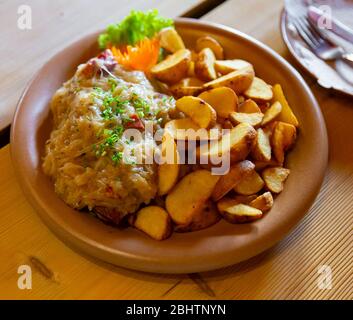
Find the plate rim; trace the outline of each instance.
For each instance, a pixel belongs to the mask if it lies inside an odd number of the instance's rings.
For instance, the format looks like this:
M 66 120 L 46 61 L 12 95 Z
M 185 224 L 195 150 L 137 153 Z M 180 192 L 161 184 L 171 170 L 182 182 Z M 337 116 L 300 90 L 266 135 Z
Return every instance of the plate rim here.
M 353 97 L 353 94 L 350 93 L 344 90 L 339 89 L 334 87 L 327 88 L 322 86 L 319 82 L 318 80 L 319 80 L 314 73 L 309 70 L 298 56 L 290 43 L 288 35 L 286 26 L 286 22 L 288 15 L 287 11 L 286 10 L 284 6 L 281 11 L 280 18 L 280 28 L 281 36 L 290 54 L 298 64 L 301 68 L 304 71 L 310 76 L 314 79 L 316 80 L 316 84 L 318 84 L 321 88 L 330 92 L 338 93 L 340 95 L 348 97 Z
M 183 23 L 195 25 L 200 28 L 212 29 L 217 33 L 235 35 L 253 43 L 273 56 L 290 71 L 306 90 L 314 108 L 322 134 L 323 149 L 323 161 L 321 164 L 321 169 L 320 176 L 312 190 L 313 198 L 306 204 L 304 212 L 298 214 L 292 219 L 291 223 L 287 223 L 286 228 L 282 228 L 281 232 L 276 232 L 277 236 L 268 241 L 267 245 L 243 255 L 237 259 L 231 259 L 221 262 L 216 261 L 212 264 L 205 265 L 191 266 L 182 270 L 178 268 L 171 268 L 167 265 L 146 257 L 140 257 L 132 256 L 124 252 L 119 252 L 124 259 L 116 263 L 116 259 L 107 259 L 106 254 L 109 248 L 99 246 L 96 242 L 89 239 L 84 239 L 76 234 L 75 230 L 68 230 L 57 224 L 51 218 L 38 203 L 38 199 L 32 194 L 27 186 L 28 182 L 21 171 L 20 164 L 16 159 L 16 147 L 13 142 L 16 141 L 16 125 L 19 114 L 20 107 L 32 85 L 40 75 L 47 64 L 61 53 L 77 43 L 97 34 L 99 31 L 88 34 L 66 46 L 50 58 L 39 70 L 33 78 L 27 85 L 17 105 L 11 130 L 11 155 L 15 170 L 16 176 L 26 197 L 44 222 L 55 235 L 70 247 L 80 251 L 80 254 L 84 253 L 119 266 L 140 271 L 163 273 L 179 273 L 183 274 L 193 272 L 200 272 L 218 269 L 234 264 L 252 257 L 268 249 L 278 242 L 295 227 L 304 216 L 314 202 L 320 190 L 325 174 L 328 156 L 328 142 L 326 126 L 319 106 L 309 87 L 299 73 L 286 60 L 273 50 L 264 44 L 248 35 L 237 30 L 220 24 L 201 21 L 190 18 L 176 18 L 176 24 Z M 111 255 L 117 255 L 109 250 Z M 160 266 L 155 265 L 158 262 Z

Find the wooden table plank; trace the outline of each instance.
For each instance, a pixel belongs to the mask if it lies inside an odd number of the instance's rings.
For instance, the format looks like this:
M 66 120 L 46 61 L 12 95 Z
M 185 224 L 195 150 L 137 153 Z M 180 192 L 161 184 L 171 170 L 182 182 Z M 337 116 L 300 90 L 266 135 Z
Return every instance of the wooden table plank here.
M 310 83 L 323 112 L 328 130 L 330 146 L 330 157 L 329 166 L 322 190 L 316 202 L 306 217 L 288 237 L 274 248 L 255 258 L 224 270 L 201 274 L 205 280 L 219 297 L 235 299 L 258 298 L 287 299 L 304 298 L 352 298 L 353 294 L 351 289 L 353 284 L 351 243 L 352 245 L 353 183 L 353 145 L 349 137 L 353 137 L 353 99 L 335 97 L 319 87 L 310 79 Z M 293 62 L 280 36 L 279 29 L 279 15 L 283 5 L 282 1 L 274 0 L 263 1 L 257 0 L 252 0 L 240 3 L 235 0 L 229 0 L 202 18 L 205 20 L 225 24 L 251 35 L 270 46 L 291 62 Z M 318 268 L 322 265 L 328 265 L 332 268 L 333 276 L 333 288 L 329 290 L 320 290 L 317 285 L 318 275 Z M 174 292 L 175 297 L 185 293 L 179 285 Z
M 139 0 L 105 0 L 101 1 L 91 0 L 59 0 L 47 2 L 40 0 L 30 0 L 30 6 L 32 10 L 32 30 L 20 30 L 17 26 L 17 20 L 20 15 L 17 14 L 18 7 L 25 3 L 20 0 L 5 0 L 0 2 L 0 41 L 2 45 L 0 53 L 0 72 L 1 76 L 0 107 L 0 131 L 10 124 L 16 104 L 26 84 L 38 69 L 54 54 L 62 48 L 80 38 L 84 35 L 105 27 L 110 23 L 116 22 L 125 16 L 133 9 L 147 10 L 153 8 L 158 8 L 161 14 L 171 17 L 175 17 L 182 14 L 206 0 L 185 0 L 181 1 L 169 0 L 160 1 L 156 0 L 147 1 Z
M 178 281 L 187 277 L 182 276 L 147 274 L 131 271 L 113 266 L 79 254 L 70 249 L 54 236 L 51 232 L 43 223 L 24 197 L 16 180 L 12 167 L 9 152 L 9 145 L 7 147 L 0 149 L 0 184 L 1 188 L 0 199 L 1 206 L 0 225 L 0 299 L 10 298 L 23 299 L 36 299 L 40 298 L 47 299 L 74 299 L 78 298 L 87 299 L 101 298 L 106 299 L 153 299 L 161 297 Z M 17 286 L 17 268 L 23 264 L 28 264 L 32 266 L 34 271 L 33 278 L 33 290 L 19 290 Z M 55 274 L 53 278 L 48 278 L 41 272 L 36 263 L 31 262 L 31 257 L 35 257 Z
M 0 217 L 0 252 L 5 253 L 0 256 L 0 298 L 91 298 L 154 299 L 158 298 L 171 299 L 208 299 L 212 298 L 239 299 L 253 298 L 291 299 L 304 298 L 323 299 L 352 299 L 353 276 L 352 271 L 352 244 L 353 182 L 353 145 L 350 140 L 353 135 L 353 105 L 351 99 L 334 97 L 310 81 L 312 88 L 321 106 L 327 125 L 330 143 L 330 161 L 323 188 L 316 202 L 308 214 L 289 236 L 275 247 L 260 255 L 237 265 L 213 272 L 202 273 L 199 277 L 147 274 L 117 268 L 77 254 L 60 242 L 41 222 L 23 196 L 14 176 L 8 147 L 0 150 L 0 202 L 2 206 L 2 213 Z M 203 18 L 232 26 L 250 34 L 263 41 L 287 58 L 288 54 L 279 35 L 278 21 L 282 3 L 276 0 L 262 1 L 258 0 L 242 1 L 229 0 Z M 36 257 L 54 272 L 54 277 L 49 279 L 35 267 L 33 291 L 19 291 L 16 286 L 17 278 L 16 268 L 22 263 L 28 263 L 31 256 Z M 318 268 L 322 265 L 328 265 L 332 268 L 333 278 L 333 288 L 329 290 L 320 290 L 317 285 L 318 277 Z

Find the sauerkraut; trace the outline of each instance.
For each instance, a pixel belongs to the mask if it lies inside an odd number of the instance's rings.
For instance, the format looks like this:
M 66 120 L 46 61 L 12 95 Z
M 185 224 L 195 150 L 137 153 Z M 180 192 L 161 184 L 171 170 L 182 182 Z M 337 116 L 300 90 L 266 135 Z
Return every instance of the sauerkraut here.
M 145 146 L 153 150 L 156 146 L 152 133 L 144 136 L 143 140 L 137 141 L 125 138 L 122 132 L 128 128 L 132 128 L 143 131 L 147 123 L 152 123 L 154 130 L 168 120 L 170 111 L 174 110 L 175 102 L 173 98 L 156 92 L 143 72 L 125 70 L 114 62 L 108 49 L 99 56 L 78 67 L 76 74 L 56 92 L 51 101 L 51 109 L 53 116 L 53 129 L 46 145 L 43 163 L 43 171 L 53 179 L 56 193 L 70 206 L 76 209 L 87 208 L 91 210 L 99 208 L 101 212 L 109 212 L 105 215 L 109 220 L 112 212 L 120 217 L 136 211 L 141 205 L 149 203 L 156 195 L 157 188 L 156 175 L 156 165 L 136 162 L 135 155 L 137 151 L 146 152 Z

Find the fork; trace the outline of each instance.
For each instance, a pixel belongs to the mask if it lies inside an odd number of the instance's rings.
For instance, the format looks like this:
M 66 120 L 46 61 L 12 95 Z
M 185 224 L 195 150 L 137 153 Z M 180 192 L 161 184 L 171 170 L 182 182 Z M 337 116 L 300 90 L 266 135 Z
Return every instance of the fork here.
M 305 18 L 307 17 L 303 15 L 301 16 L 292 17 L 292 22 L 299 34 L 305 42 L 320 59 L 327 61 L 341 59 L 353 65 L 353 53 L 346 53 L 344 49 L 338 46 L 334 45 L 323 37 L 321 33 Z

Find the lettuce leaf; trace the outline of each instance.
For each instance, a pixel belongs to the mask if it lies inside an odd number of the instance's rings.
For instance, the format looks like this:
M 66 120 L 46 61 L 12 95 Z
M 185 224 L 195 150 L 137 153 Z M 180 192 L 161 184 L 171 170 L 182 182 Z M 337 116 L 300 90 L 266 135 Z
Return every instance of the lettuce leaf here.
M 139 11 L 133 11 L 119 23 L 109 25 L 104 33 L 99 36 L 98 42 L 101 49 L 106 49 L 110 45 L 134 45 L 138 42 L 146 38 L 151 38 L 162 29 L 168 27 L 173 26 L 174 24 L 172 19 L 160 17 L 156 9 L 145 12 Z

